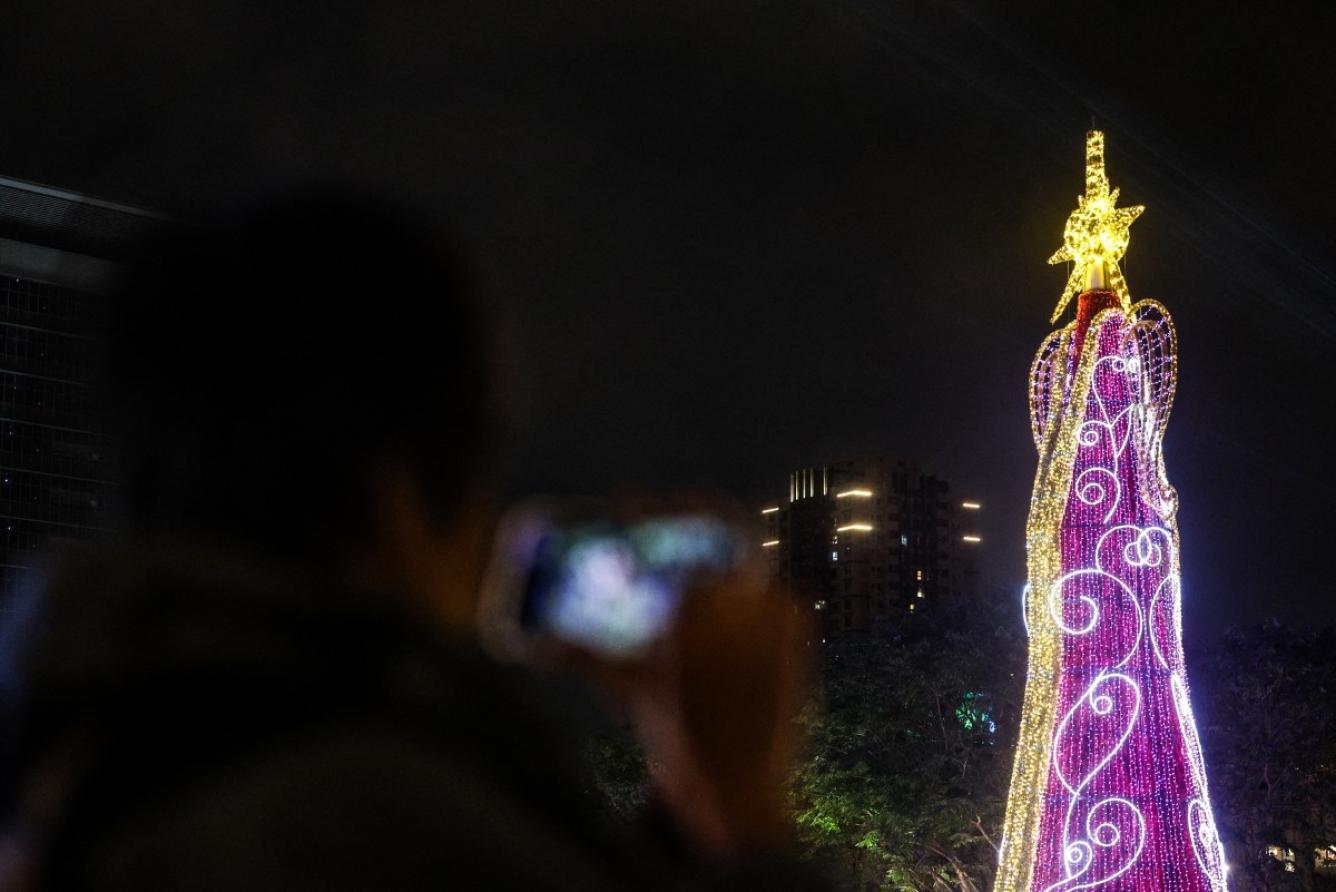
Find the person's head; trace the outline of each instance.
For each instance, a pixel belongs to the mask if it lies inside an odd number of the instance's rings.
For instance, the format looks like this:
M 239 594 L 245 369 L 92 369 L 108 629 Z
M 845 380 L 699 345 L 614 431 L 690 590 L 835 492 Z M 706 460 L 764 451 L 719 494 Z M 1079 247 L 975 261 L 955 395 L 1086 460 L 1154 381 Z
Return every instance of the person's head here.
M 144 252 L 114 294 L 107 349 L 107 401 L 122 471 L 121 504 L 125 529 L 135 538 L 190 538 L 247 548 L 267 556 L 328 566 L 362 567 L 393 585 L 420 586 L 428 568 L 404 566 L 418 559 L 457 563 L 478 546 L 479 514 L 489 492 L 494 423 L 489 357 L 473 273 L 424 215 L 360 193 L 306 190 L 280 196 L 219 224 L 186 228 Z

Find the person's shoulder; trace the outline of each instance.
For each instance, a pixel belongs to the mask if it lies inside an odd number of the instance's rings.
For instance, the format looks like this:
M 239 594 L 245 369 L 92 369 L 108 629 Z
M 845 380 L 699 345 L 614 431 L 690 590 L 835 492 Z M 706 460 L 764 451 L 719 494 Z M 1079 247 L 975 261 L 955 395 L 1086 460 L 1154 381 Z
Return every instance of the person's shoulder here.
M 474 888 L 600 889 L 617 887 L 602 853 L 555 815 L 537 808 L 498 779 L 494 768 L 463 753 L 425 746 L 383 725 L 362 724 L 326 727 L 285 742 L 182 788 L 122 823 L 99 844 L 94 872 L 109 888 L 274 889 L 418 889 L 466 879 Z M 156 880 L 165 875 L 180 880 L 161 887 Z

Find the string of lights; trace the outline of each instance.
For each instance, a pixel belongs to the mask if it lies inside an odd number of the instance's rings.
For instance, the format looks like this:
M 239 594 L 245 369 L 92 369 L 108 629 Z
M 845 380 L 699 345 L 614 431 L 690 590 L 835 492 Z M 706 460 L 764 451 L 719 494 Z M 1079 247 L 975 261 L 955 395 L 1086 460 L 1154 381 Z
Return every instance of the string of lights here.
M 1210 808 L 1204 763 L 1190 704 L 1183 654 L 1177 497 L 1166 476 L 1161 443 L 1177 380 L 1176 335 L 1165 307 L 1150 300 L 1131 305 L 1115 261 L 1127 248 L 1127 228 L 1142 208 L 1116 209 L 1104 172 L 1102 135 L 1093 131 L 1087 141 L 1087 189 L 1068 223 L 1063 252 L 1077 264 L 1057 312 L 1078 292 L 1077 319 L 1046 337 L 1031 366 L 1029 389 L 1032 428 L 1039 458 L 1027 529 L 1028 573 L 1022 606 L 1029 640 L 1028 678 L 995 886 L 996 892 L 1073 892 L 1084 889 L 1225 892 L 1226 864 Z
M 1119 190 L 1110 188 L 1104 165 L 1104 137 L 1102 132 L 1093 129 L 1087 134 L 1086 151 L 1086 190 L 1066 222 L 1062 247 L 1049 258 L 1049 264 L 1073 262 L 1072 268 L 1050 322 L 1056 322 L 1072 298 L 1086 289 L 1091 271 L 1100 266 L 1111 290 L 1117 294 L 1120 306 L 1126 310 L 1130 303 L 1129 293 L 1118 263 L 1129 245 L 1131 224 L 1144 210 L 1143 206 L 1116 208 Z

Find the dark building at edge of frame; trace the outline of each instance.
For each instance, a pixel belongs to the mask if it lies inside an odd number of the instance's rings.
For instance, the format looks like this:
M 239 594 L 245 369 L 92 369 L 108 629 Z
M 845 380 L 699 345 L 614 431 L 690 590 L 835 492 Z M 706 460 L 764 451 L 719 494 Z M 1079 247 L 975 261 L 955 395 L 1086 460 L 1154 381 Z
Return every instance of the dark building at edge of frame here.
M 106 528 L 115 493 L 109 480 L 107 440 L 94 395 L 97 337 L 105 311 L 105 291 L 135 243 L 166 220 L 156 214 L 58 189 L 0 177 L 0 519 L 4 535 L 0 555 L 0 619 L 12 610 L 18 595 L 34 582 L 48 552 L 62 541 L 95 539 Z
M 911 615 L 931 610 L 936 603 L 976 595 L 978 584 L 974 550 L 980 541 L 976 526 L 979 502 L 955 500 L 946 480 L 924 472 L 914 462 L 902 458 L 874 455 L 833 462 L 824 466 L 801 469 L 790 474 L 786 498 L 761 509 L 763 548 L 771 576 L 812 604 L 823 641 L 843 640 L 895 629 Z

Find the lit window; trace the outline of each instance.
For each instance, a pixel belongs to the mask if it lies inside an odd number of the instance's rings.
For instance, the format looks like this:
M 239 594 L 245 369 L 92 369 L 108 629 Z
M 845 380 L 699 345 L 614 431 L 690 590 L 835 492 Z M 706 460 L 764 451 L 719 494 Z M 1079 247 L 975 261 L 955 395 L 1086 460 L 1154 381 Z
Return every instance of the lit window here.
M 831 561 L 838 561 L 839 557 L 839 553 L 838 550 L 833 550 L 831 553 Z
M 1285 872 L 1295 872 L 1295 855 L 1293 850 L 1288 848 L 1273 845 L 1267 847 L 1267 853 L 1274 859 L 1283 863 Z

